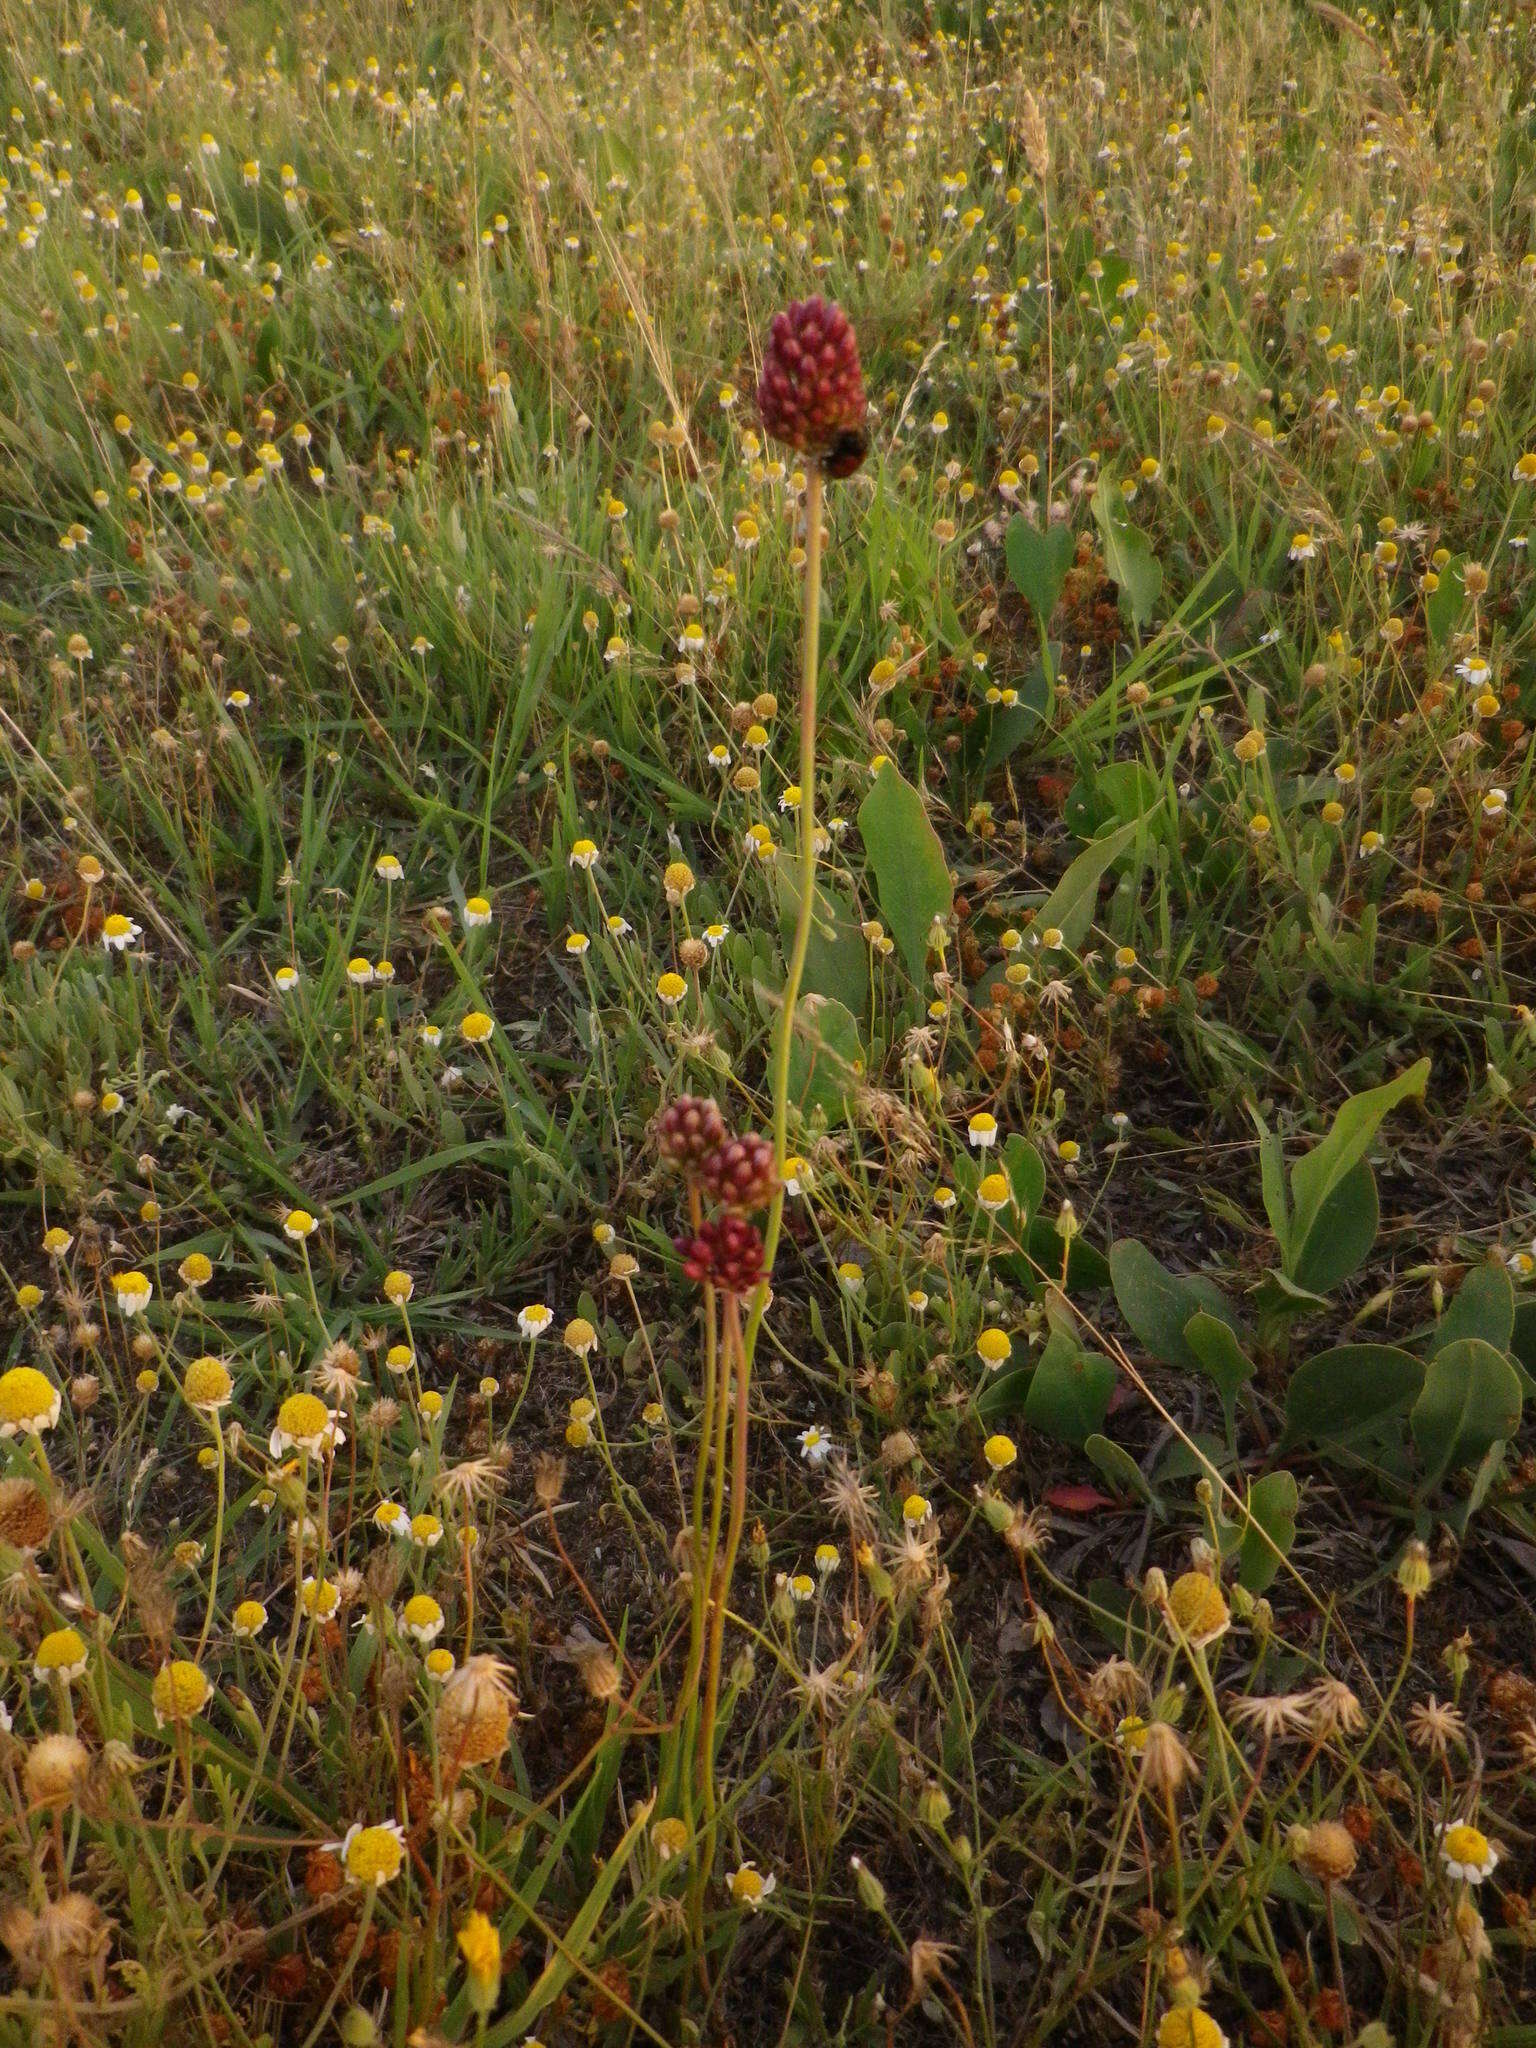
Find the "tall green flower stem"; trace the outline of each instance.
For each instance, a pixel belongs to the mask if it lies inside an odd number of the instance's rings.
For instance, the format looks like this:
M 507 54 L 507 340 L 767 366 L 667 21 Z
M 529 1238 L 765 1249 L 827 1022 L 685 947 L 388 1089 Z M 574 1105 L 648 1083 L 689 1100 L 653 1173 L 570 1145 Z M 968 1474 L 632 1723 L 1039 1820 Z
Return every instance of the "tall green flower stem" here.
M 710 1575 L 711 1608 L 705 1686 L 696 1757 L 705 1815 L 704 1843 L 696 1868 L 700 1887 L 713 1869 L 717 1829 L 715 1774 L 716 1719 L 728 1603 L 745 1517 L 751 1381 L 756 1344 L 766 1306 L 784 1210 L 783 1174 L 787 1158 L 791 1054 L 795 1016 L 813 918 L 816 862 L 815 825 L 816 729 L 822 541 L 823 477 L 819 464 L 810 464 L 805 500 L 805 574 L 803 594 L 799 766 L 798 907 L 772 1058 L 773 1137 L 779 1184 L 772 1199 L 764 1242 L 763 1277 L 754 1294 L 744 1332 L 735 1299 L 727 1299 L 719 1403 L 723 1410 L 728 1370 L 734 1389 L 731 1435 L 730 1508 L 723 1555 Z M 715 1479 L 724 1474 L 723 1416 Z

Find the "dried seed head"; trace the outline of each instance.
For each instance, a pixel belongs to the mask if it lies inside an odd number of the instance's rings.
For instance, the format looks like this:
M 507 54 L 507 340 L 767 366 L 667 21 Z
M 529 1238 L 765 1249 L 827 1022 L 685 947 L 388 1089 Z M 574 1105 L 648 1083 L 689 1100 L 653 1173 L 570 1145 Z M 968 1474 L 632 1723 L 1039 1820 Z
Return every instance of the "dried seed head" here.
M 471 1656 L 448 1681 L 437 1711 L 437 1730 L 440 1752 L 450 1772 L 495 1761 L 506 1748 L 512 1719 L 517 1703 L 508 1666 L 492 1656 Z
M 11 1478 L 0 1482 L 0 1540 L 18 1550 L 30 1552 L 43 1546 L 51 1535 L 52 1521 L 45 1496 L 32 1481 L 22 1478 Z
M 1147 1727 L 1142 1755 L 1142 1770 L 1148 1786 L 1162 1797 L 1174 1797 L 1191 1776 L 1197 1774 L 1195 1760 L 1172 1724 L 1162 1720 L 1155 1720 Z
M 1346 1882 L 1353 1873 L 1358 1859 L 1358 1848 L 1347 1828 L 1338 1822 L 1322 1821 L 1308 1827 L 1298 1827 L 1291 1832 L 1290 1844 L 1295 1860 L 1313 1877 L 1324 1886 Z
M 23 1784 L 29 1803 L 45 1809 L 66 1806 L 78 1795 L 89 1767 L 89 1753 L 81 1741 L 69 1734 L 55 1733 L 43 1737 L 28 1751 L 23 1772 Z
M 1045 121 L 1032 92 L 1026 88 L 1023 96 L 1019 120 L 1019 136 L 1030 171 L 1042 183 L 1049 172 L 1050 162 L 1048 141 Z
M 553 1508 L 562 1498 L 566 1467 L 564 1460 L 547 1453 L 541 1453 L 536 1457 L 534 1469 L 534 1491 L 539 1504 L 547 1509 Z

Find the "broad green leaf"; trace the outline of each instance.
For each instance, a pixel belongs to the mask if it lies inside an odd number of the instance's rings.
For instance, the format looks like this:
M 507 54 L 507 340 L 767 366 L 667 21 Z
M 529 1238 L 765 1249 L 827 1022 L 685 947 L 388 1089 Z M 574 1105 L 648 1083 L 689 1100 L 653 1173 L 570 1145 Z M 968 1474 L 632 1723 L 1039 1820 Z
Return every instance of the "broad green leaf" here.
M 790 1048 L 790 1095 L 806 1115 L 820 1109 L 830 1123 L 845 1120 L 849 1093 L 863 1075 L 864 1059 L 858 1024 L 848 1010 L 834 998 L 811 994 L 798 1002 Z
M 1481 1460 L 1494 1442 L 1509 1440 L 1519 1428 L 1523 1391 L 1513 1364 L 1490 1345 L 1475 1337 L 1452 1341 L 1430 1361 L 1422 1390 L 1410 1414 L 1410 1427 L 1424 1467 L 1423 1491 L 1429 1491 L 1454 1470 Z
M 1116 1367 L 1105 1358 L 1082 1350 L 1070 1333 L 1060 1330 L 1053 1333 L 1041 1354 L 1026 1393 L 1023 1413 L 1031 1425 L 1063 1442 L 1079 1446 L 1102 1428 L 1117 1379 Z
M 1122 1498 L 1129 1496 L 1140 1500 L 1160 1514 L 1162 1503 L 1135 1460 L 1123 1447 L 1101 1434 L 1093 1434 L 1086 1439 L 1082 1449 L 1113 1491 Z
M 869 980 L 869 950 L 854 911 L 840 892 L 818 881 L 802 983 L 803 993 L 833 996 L 856 1016 L 865 1014 L 868 1002 Z M 787 955 L 801 901 L 798 863 L 782 858 L 771 865 L 778 902 L 781 940 Z
M 1296 1532 L 1299 1495 L 1295 1477 L 1287 1471 L 1274 1471 L 1259 1478 L 1249 1489 L 1247 1504 L 1251 1525 L 1245 1528 L 1239 1549 L 1239 1581 L 1250 1593 L 1260 1594 L 1272 1583 L 1284 1558 L 1288 1557 Z
M 1027 1258 L 1004 1252 L 997 1262 L 1008 1278 L 1038 1294 L 1044 1276 L 1054 1285 L 1061 1284 L 1065 1243 L 1057 1231 L 1054 1216 L 1039 1213 L 1030 1219 L 1022 1241 Z M 1072 1237 L 1066 1261 L 1066 1290 L 1069 1296 L 1102 1290 L 1110 1285 L 1109 1268 L 1103 1254 L 1080 1233 Z
M 1516 1316 L 1512 1283 L 1505 1268 L 1487 1263 L 1468 1270 L 1458 1291 L 1440 1319 L 1426 1347 L 1426 1356 L 1435 1357 L 1451 1343 L 1467 1338 L 1478 1338 L 1501 1354 L 1510 1351 Z
M 1405 1415 L 1424 1386 L 1425 1369 L 1421 1361 L 1396 1346 L 1362 1343 L 1341 1346 L 1306 1360 L 1292 1375 L 1286 1393 L 1283 1445 L 1307 1441 L 1345 1447 L 1377 1433 L 1394 1418 Z
M 1185 1336 L 1186 1326 L 1200 1311 L 1235 1328 L 1235 1315 L 1215 1286 L 1204 1280 L 1170 1274 L 1141 1242 L 1129 1238 L 1116 1241 L 1109 1254 L 1110 1272 L 1118 1306 L 1135 1335 L 1155 1359 L 1190 1373 L 1203 1370 L 1202 1361 Z
M 1512 1333 L 1508 1349 L 1516 1368 L 1524 1377 L 1525 1389 L 1528 1394 L 1536 1391 L 1536 1298 L 1527 1298 L 1520 1302 L 1515 1311 Z
M 1288 1273 L 1297 1286 L 1320 1295 L 1328 1294 L 1363 1263 L 1375 1241 L 1379 1224 L 1379 1205 L 1374 1175 L 1368 1161 L 1362 1159 L 1335 1184 L 1325 1199 L 1303 1243 L 1298 1246 Z
M 1438 586 L 1425 602 L 1425 620 L 1430 639 L 1439 645 L 1445 641 L 1459 620 L 1466 603 L 1463 575 L 1464 559 L 1457 557 L 1440 570 Z
M 1031 605 L 1042 633 L 1049 624 L 1074 557 L 1075 545 L 1072 533 L 1065 524 L 1053 524 L 1041 530 L 1019 513 L 1009 523 L 1005 544 L 1006 561 L 1011 581 Z
M 1290 1213 L 1285 1181 L 1283 1143 L 1278 1133 L 1270 1129 L 1256 1106 L 1249 1102 L 1249 1113 L 1258 1130 L 1262 1193 L 1266 1214 L 1284 1260 L 1289 1258 Z
M 1018 701 L 1014 705 L 983 710 L 969 730 L 965 755 L 968 765 L 979 765 L 983 777 L 1002 765 L 1034 732 L 1050 711 L 1052 690 L 1043 665 L 1037 661 L 1019 687 Z M 1059 643 L 1052 652 L 1053 665 L 1059 665 Z
M 1423 1097 L 1431 1065 L 1427 1056 L 1388 1083 L 1353 1097 L 1340 1108 L 1327 1135 L 1291 1170 L 1291 1192 L 1293 1211 L 1289 1241 L 1299 1250 L 1304 1247 L 1329 1195 L 1366 1153 L 1382 1121 L 1392 1108 L 1409 1096 Z
M 1045 1192 L 1046 1171 L 1039 1153 L 1021 1134 L 1013 1133 L 1006 1139 L 1002 1148 L 1002 1165 L 1008 1177 L 1021 1222 L 1033 1219 L 1038 1213 Z
M 1056 928 L 1062 932 L 1064 945 L 1077 949 L 1090 931 L 1100 880 L 1111 864 L 1137 840 L 1145 822 L 1137 819 L 1089 843 L 1071 863 L 1036 915 L 1034 930 L 1039 931 Z
M 889 761 L 881 769 L 859 810 L 858 824 L 875 882 L 880 908 L 916 985 L 924 986 L 930 929 L 936 919 L 947 918 L 953 903 L 953 888 L 943 850 L 918 791 L 905 781 Z
M 1225 1322 L 1201 1309 L 1184 1326 L 1184 1338 L 1199 1367 L 1215 1384 L 1221 1401 L 1229 1440 L 1234 1432 L 1236 1396 L 1256 1369 L 1244 1351 L 1233 1329 Z
M 1162 589 L 1163 571 L 1146 535 L 1131 523 L 1119 485 L 1109 477 L 1101 477 L 1092 497 L 1091 508 L 1100 533 L 1107 573 L 1117 586 L 1122 608 L 1139 629 L 1151 622 Z

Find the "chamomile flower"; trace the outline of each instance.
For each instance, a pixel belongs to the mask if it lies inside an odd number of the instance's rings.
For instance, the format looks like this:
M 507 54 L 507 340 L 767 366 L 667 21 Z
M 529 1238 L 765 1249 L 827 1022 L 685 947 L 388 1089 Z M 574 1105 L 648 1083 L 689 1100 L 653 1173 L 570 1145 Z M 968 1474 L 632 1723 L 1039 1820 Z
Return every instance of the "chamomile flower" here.
M 29 1435 L 39 1436 L 56 1426 L 61 1410 L 61 1391 L 40 1371 L 33 1367 L 15 1366 L 0 1374 L 0 1439 Z
M 553 1311 L 543 1302 L 535 1302 L 520 1308 L 517 1319 L 520 1334 L 531 1342 L 544 1334 L 553 1322 Z
M 348 1880 L 360 1886 L 375 1887 L 391 1882 L 400 1875 L 406 1856 L 404 1829 L 397 1820 L 377 1824 L 354 1823 L 340 1842 L 327 1845 L 339 1855 Z
M 331 1451 L 346 1440 L 334 1413 L 314 1393 L 300 1392 L 288 1396 L 280 1406 L 269 1444 L 271 1456 L 279 1459 L 286 1451 L 297 1450 L 311 1456 L 319 1456 Z
M 445 1617 L 438 1600 L 425 1593 L 417 1593 L 407 1600 L 400 1613 L 401 1626 L 422 1645 L 426 1646 L 432 1643 L 445 1626 Z
M 87 1648 L 83 1638 L 75 1628 L 68 1626 L 46 1633 L 40 1641 L 33 1666 L 34 1679 L 40 1682 L 56 1680 L 67 1687 L 85 1673 L 87 1659 Z
M 1500 1860 L 1500 1851 L 1480 1829 L 1466 1821 L 1445 1825 L 1440 1832 L 1441 1857 L 1448 1874 L 1461 1882 L 1477 1885 L 1490 1876 Z
M 802 1457 L 808 1465 L 817 1468 L 824 1464 L 835 1446 L 833 1438 L 818 1425 L 812 1424 L 801 1431 L 797 1439 Z
M 752 1912 L 759 1910 L 776 1887 L 775 1875 L 761 1873 L 755 1863 L 748 1861 L 738 1866 L 728 1879 L 728 1887 L 733 1903 Z
M 126 1319 L 134 1317 L 146 1310 L 153 1296 L 152 1282 L 141 1272 L 134 1269 L 112 1276 L 111 1284 L 118 1310 Z
M 260 1600 L 248 1598 L 239 1603 L 234 1610 L 231 1619 L 236 1636 L 245 1639 L 253 1639 L 265 1629 L 268 1619 L 267 1609 Z

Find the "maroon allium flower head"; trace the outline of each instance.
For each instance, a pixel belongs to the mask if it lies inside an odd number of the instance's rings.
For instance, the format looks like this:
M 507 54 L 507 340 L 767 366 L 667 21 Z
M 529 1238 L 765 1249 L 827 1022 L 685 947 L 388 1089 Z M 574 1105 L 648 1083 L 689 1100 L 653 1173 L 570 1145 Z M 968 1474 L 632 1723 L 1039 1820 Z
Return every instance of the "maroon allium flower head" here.
M 676 1099 L 663 1110 L 656 1121 L 656 1140 L 661 1156 L 689 1175 L 697 1174 L 707 1160 L 727 1142 L 728 1134 L 721 1112 L 713 1098 L 699 1098 L 685 1095 Z
M 742 1137 L 731 1139 L 705 1161 L 700 1174 L 701 1183 L 722 1207 L 743 1211 L 766 1207 L 778 1187 L 774 1147 L 768 1139 L 753 1132 Z
M 697 1234 L 681 1236 L 674 1241 L 687 1277 L 695 1282 L 711 1284 L 724 1293 L 739 1295 L 750 1293 L 762 1277 L 764 1248 L 762 1238 L 755 1225 L 745 1217 L 729 1214 L 704 1222 Z
M 814 296 L 775 315 L 770 325 L 757 397 L 759 416 L 768 435 L 820 464 L 830 476 L 850 476 L 864 460 L 868 450 L 865 423 L 867 403 L 856 337 L 841 308 Z

